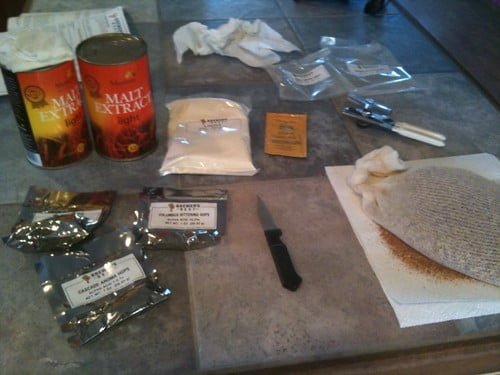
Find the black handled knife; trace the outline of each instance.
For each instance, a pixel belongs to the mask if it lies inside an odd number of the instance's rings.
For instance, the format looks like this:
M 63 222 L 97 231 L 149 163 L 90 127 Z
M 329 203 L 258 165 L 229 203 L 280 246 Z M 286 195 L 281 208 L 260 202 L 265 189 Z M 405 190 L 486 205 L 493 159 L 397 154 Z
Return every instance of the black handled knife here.
M 296 272 L 286 246 L 281 240 L 282 231 L 275 224 L 269 212 L 261 198 L 257 196 L 258 201 L 257 205 L 258 213 L 266 238 L 271 254 L 275 264 L 281 283 L 283 287 L 292 291 L 296 291 L 302 282 L 302 278 Z

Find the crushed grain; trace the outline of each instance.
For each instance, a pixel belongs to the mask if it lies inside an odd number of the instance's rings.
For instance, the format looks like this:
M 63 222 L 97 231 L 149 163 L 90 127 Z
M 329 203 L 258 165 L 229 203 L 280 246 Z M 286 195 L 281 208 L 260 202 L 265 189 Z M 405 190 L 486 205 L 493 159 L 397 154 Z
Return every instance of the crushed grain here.
M 379 226 L 379 231 L 382 238 L 393 254 L 410 268 L 416 272 L 434 277 L 440 280 L 454 281 L 465 281 L 469 280 L 472 281 L 473 279 L 465 275 L 444 266 L 423 255 L 408 245 L 396 236 L 382 227 Z

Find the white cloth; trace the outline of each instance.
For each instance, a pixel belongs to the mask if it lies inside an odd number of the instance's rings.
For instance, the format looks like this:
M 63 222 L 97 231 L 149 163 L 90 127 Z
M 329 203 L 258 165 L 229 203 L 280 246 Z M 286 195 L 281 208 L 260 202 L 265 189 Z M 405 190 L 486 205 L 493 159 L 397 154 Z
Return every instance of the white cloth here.
M 368 205 L 373 203 L 374 199 L 371 181 L 377 178 L 373 176 L 378 176 L 382 177 L 405 170 L 406 166 L 403 161 L 399 158 L 398 152 L 388 146 L 385 146 L 381 148 L 371 151 L 356 161 L 355 169 L 348 180 L 349 184 L 354 191 L 362 197 L 362 205 L 364 208 Z
M 192 22 L 185 25 L 176 30 L 173 37 L 178 63 L 182 63 L 182 55 L 190 49 L 195 55 L 208 55 L 213 53 L 237 58 L 247 65 L 254 67 L 261 67 L 279 62 L 281 57 L 273 51 L 284 52 L 300 51 L 298 47 L 286 40 L 282 36 L 263 21 L 257 20 L 252 22 L 231 18 L 228 22 L 215 29 L 210 29 L 206 26 L 197 22 Z
M 71 49 L 62 36 L 54 32 L 36 30 L 19 30 L 0 33 L 0 63 L 12 72 L 20 72 L 44 67 L 56 64 L 73 59 L 73 55 Z

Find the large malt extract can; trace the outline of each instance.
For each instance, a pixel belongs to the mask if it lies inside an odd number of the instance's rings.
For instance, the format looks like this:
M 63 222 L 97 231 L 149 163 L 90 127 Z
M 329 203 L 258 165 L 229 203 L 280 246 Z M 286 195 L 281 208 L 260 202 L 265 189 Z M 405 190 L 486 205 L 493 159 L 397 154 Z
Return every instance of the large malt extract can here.
M 80 92 L 73 61 L 67 61 L 62 63 L 47 67 L 15 73 L 7 69 L 2 69 L 9 97 L 28 159 L 34 165 L 45 168 L 58 168 L 82 159 L 89 154 L 91 147 Z
M 94 36 L 80 43 L 76 51 L 83 83 L 83 89 L 96 150 L 102 156 L 116 160 L 131 160 L 142 157 L 156 148 L 156 128 L 146 44 L 141 38 L 127 34 L 115 33 Z

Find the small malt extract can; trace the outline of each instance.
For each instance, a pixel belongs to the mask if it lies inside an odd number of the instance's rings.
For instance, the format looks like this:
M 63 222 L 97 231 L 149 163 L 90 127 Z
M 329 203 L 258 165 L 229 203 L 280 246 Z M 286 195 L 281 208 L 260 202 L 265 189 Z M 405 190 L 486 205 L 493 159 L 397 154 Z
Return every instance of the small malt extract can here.
M 156 146 L 156 125 L 146 44 L 140 37 L 118 33 L 110 33 L 95 36 L 85 40 L 78 45 L 76 51 L 83 84 L 83 89 L 88 115 L 92 130 L 95 148 L 100 155 L 114 160 L 124 161 L 138 159 L 153 151 Z
M 91 144 L 80 94 L 80 90 L 73 61 L 67 61 L 51 66 L 15 73 L 3 67 L 2 71 L 13 110 L 29 162 L 36 166 L 44 168 L 59 168 L 80 160 L 87 156 L 91 149 Z

